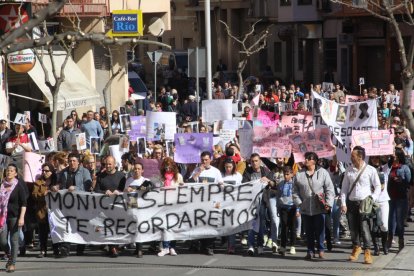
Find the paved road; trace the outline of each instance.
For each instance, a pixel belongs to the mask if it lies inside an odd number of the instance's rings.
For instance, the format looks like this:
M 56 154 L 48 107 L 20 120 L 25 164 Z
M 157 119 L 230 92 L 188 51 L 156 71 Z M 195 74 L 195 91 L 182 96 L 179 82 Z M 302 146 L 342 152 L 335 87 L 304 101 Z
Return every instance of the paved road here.
M 161 276 L 168 275 L 191 275 L 200 276 L 223 275 L 227 276 L 268 275 L 315 275 L 400 275 L 414 275 L 414 223 L 410 223 L 410 226 L 407 230 L 407 245 L 403 252 L 396 254 L 395 247 L 388 256 L 374 257 L 374 265 L 364 265 L 362 254 L 358 262 L 352 264 L 346 260 L 350 253 L 350 241 L 346 240 L 341 244 L 326 254 L 327 259 L 322 261 L 304 261 L 305 249 L 302 242 L 297 248 L 297 254 L 284 257 L 272 254 L 268 247 L 263 256 L 257 257 L 250 257 L 245 255 L 246 248 L 239 245 L 236 255 L 225 255 L 225 247 L 217 244 L 216 255 L 210 256 L 189 253 L 185 244 L 179 243 L 177 247 L 178 256 L 173 256 L 158 257 L 147 252 L 141 260 L 132 255 L 133 250 L 123 251 L 120 257 L 114 259 L 106 256 L 104 252 L 96 248 L 87 248 L 86 255 L 81 257 L 73 256 L 63 259 L 57 259 L 50 257 L 41 259 L 35 258 L 39 251 L 29 251 L 26 257 L 20 257 L 16 266 L 16 275 L 28 275 L 32 276 L 54 275 L 63 276 L 86 275 L 90 276 L 99 275 L 105 276 L 122 275 L 157 275 Z

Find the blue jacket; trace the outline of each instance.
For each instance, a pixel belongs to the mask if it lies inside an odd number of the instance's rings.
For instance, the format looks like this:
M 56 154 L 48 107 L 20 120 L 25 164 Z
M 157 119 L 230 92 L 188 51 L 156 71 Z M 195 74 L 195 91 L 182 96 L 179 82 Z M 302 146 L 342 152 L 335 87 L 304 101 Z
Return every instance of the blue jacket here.
M 76 191 L 90 191 L 91 186 L 92 182 L 91 176 L 89 170 L 85 168 L 82 166 L 80 166 L 77 171 L 74 172 L 74 178 L 76 189 Z M 71 183 L 68 183 L 68 179 L 71 175 L 69 168 L 65 168 L 64 170 L 59 173 L 58 177 L 59 189 L 68 189 L 71 185 Z

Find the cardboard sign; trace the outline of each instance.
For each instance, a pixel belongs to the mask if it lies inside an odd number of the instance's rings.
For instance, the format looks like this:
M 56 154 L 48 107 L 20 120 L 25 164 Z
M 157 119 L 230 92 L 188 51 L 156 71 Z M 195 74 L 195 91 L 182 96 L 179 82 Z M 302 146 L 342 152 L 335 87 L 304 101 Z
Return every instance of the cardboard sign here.
M 174 139 L 176 150 L 174 154 L 174 161 L 178 163 L 189 164 L 196 163 L 200 163 L 200 154 L 205 151 L 212 152 L 213 144 L 213 133 L 184 133 L 182 134 L 176 134 Z
M 47 116 L 46 114 L 38 113 L 38 121 L 44 124 L 47 124 Z
M 387 130 L 380 130 L 360 131 L 354 130 L 352 138 L 352 148 L 356 146 L 362 146 L 365 150 L 366 156 L 375 156 L 392 155 L 394 152 L 394 144 L 393 146 L 394 138 L 394 134 L 392 129 Z

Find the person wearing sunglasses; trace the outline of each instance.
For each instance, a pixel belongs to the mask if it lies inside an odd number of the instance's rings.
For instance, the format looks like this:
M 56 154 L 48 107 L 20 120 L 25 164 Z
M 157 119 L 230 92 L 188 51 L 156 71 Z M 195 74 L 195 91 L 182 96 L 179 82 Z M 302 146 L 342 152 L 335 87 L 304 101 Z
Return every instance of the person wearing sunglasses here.
M 49 187 L 56 185 L 57 178 L 55 169 L 51 163 L 44 163 L 41 168 L 42 168 L 42 173 L 40 177 L 34 184 L 32 194 L 32 198 L 34 202 L 35 210 L 35 214 L 38 226 L 39 233 L 40 253 L 37 257 L 42 258 L 47 256 L 47 243 L 49 231 L 49 225 L 47 211 L 46 199 L 46 195 L 49 191 Z
M 315 257 L 315 239 L 317 242 L 317 247 L 320 260 L 325 258 L 325 249 L 324 245 L 325 237 L 325 223 L 326 215 L 332 208 L 335 196 L 334 187 L 328 171 L 318 166 L 318 155 L 314 152 L 306 152 L 304 156 L 305 158 L 303 169 L 297 173 L 294 183 L 292 197 L 294 203 L 304 220 L 307 240 L 307 253 L 305 259 L 310 260 Z M 323 205 L 321 199 L 323 199 L 324 203 Z

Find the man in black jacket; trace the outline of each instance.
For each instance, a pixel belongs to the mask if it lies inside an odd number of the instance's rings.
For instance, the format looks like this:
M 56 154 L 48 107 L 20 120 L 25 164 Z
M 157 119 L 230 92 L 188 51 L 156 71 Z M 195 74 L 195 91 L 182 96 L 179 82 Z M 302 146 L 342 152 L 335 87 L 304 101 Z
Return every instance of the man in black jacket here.
M 197 119 L 197 102 L 195 102 L 195 96 L 190 94 L 188 102 L 183 105 L 181 111 L 181 115 L 183 116 L 183 120 L 189 122 L 198 120 Z
M 13 131 L 7 127 L 7 121 L 3 119 L 1 120 L 0 121 L 0 154 L 2 154 L 6 155 L 5 146 L 7 141 L 12 135 Z

